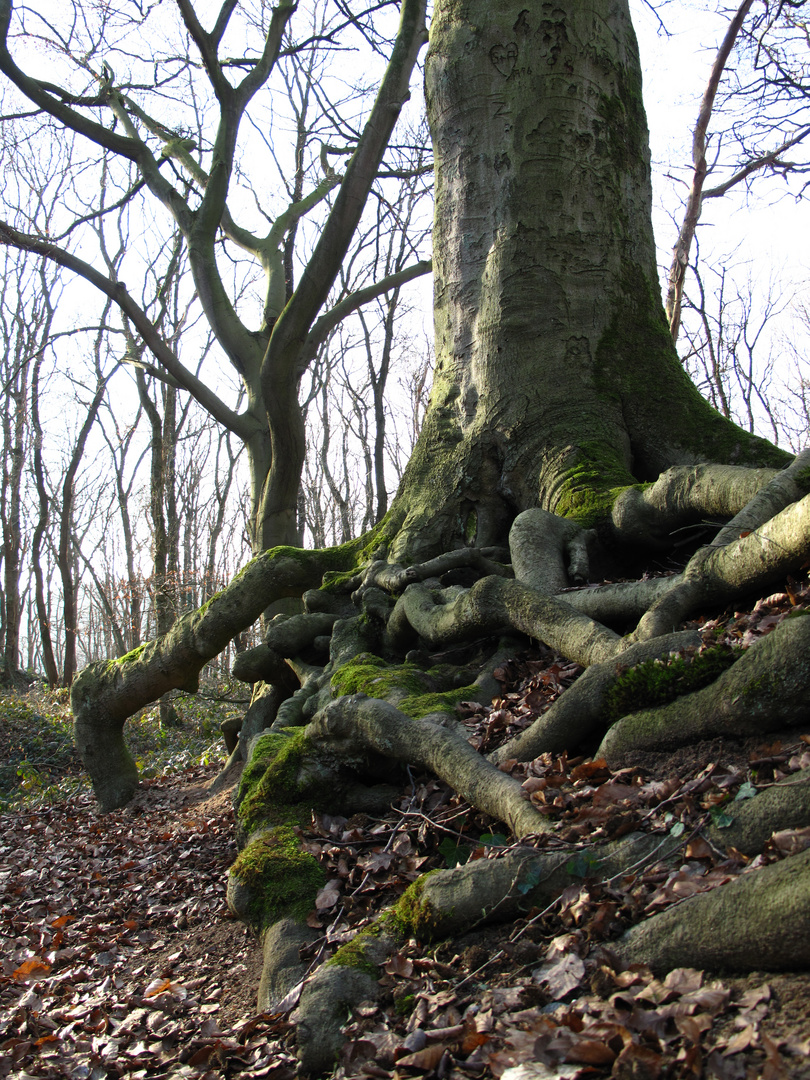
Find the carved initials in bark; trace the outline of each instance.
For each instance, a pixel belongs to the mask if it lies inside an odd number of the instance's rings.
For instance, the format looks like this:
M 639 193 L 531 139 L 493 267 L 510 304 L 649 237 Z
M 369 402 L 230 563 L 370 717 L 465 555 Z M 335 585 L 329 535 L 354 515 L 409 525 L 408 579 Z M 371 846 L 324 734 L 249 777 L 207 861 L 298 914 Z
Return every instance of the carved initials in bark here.
M 507 45 L 496 45 L 490 51 L 490 58 L 493 65 L 504 78 L 508 78 L 512 73 L 516 64 L 518 52 L 517 46 L 514 42 Z

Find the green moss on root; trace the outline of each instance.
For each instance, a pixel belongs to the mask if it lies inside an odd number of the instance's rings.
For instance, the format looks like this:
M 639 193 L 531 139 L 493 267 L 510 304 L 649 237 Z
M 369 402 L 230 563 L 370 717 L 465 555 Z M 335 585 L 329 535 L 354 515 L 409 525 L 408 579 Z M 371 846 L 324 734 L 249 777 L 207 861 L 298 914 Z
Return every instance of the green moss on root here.
M 312 748 L 302 729 L 295 729 L 291 734 L 267 732 L 260 737 L 249 762 L 242 775 L 236 801 L 238 808 L 237 814 L 240 825 L 248 836 L 264 823 L 280 824 L 298 823 L 307 819 L 313 806 L 319 805 L 321 794 L 316 783 L 301 779 L 305 758 L 312 752 Z
M 323 580 L 319 590 L 330 593 L 337 593 L 348 592 L 353 581 L 358 578 L 358 572 L 355 567 L 346 571 L 327 571 L 323 576 Z
M 562 483 L 555 511 L 558 515 L 575 521 L 584 528 L 592 528 L 609 517 L 616 499 L 629 487 L 643 488 L 650 485 L 636 484 L 617 452 L 609 445 L 593 441 L 582 443 L 579 447 L 580 460 L 568 470 Z
M 424 672 L 415 665 L 409 663 L 394 665 L 371 653 L 361 653 L 351 661 L 341 666 L 332 676 L 331 685 L 334 692 L 340 695 L 363 693 L 370 697 L 384 700 L 395 691 L 403 691 L 410 694 L 417 694 L 426 690 L 427 686 Z
M 650 660 L 623 671 L 608 690 L 605 697 L 606 720 L 612 723 L 629 714 L 661 705 L 705 686 L 714 681 L 739 658 L 740 651 L 719 645 L 705 649 L 691 657 L 677 655 L 661 660 Z
M 480 688 L 474 684 L 441 692 L 435 692 L 408 696 L 398 703 L 397 707 L 402 712 L 413 719 L 418 719 L 433 713 L 445 713 L 454 714 L 458 705 L 464 701 L 475 700 Z
M 107 661 L 107 668 L 112 669 L 118 666 L 134 662 L 140 660 L 146 650 L 149 643 L 143 643 L 121 657 Z
M 353 968 L 364 972 L 375 978 L 379 977 L 379 965 L 370 959 L 367 953 L 368 948 L 379 936 L 381 929 L 377 924 L 359 932 L 352 940 L 341 946 L 326 963 L 329 965 Z
M 334 692 L 341 695 L 361 693 L 379 700 L 394 700 L 397 708 L 412 719 L 418 719 L 435 712 L 453 713 L 460 702 L 474 698 L 480 688 L 473 684 L 436 691 L 436 683 L 450 682 L 457 670 L 449 665 L 424 671 L 416 665 L 409 663 L 394 665 L 371 653 L 363 653 L 335 671 L 330 684 Z
M 405 938 L 412 936 L 422 941 L 429 941 L 436 937 L 437 916 L 433 907 L 428 901 L 423 899 L 424 887 L 429 877 L 438 871 L 431 871 L 417 879 L 403 894 L 393 909 L 384 915 L 381 920 L 385 928 L 398 937 Z
M 290 826 L 277 826 L 267 833 L 255 839 L 244 848 L 230 869 L 230 874 L 239 882 L 250 890 L 251 897 L 248 915 L 250 923 L 258 930 L 264 929 L 286 915 L 303 921 L 314 907 L 316 895 L 325 883 L 325 874 L 314 857 L 302 851 L 299 837 Z

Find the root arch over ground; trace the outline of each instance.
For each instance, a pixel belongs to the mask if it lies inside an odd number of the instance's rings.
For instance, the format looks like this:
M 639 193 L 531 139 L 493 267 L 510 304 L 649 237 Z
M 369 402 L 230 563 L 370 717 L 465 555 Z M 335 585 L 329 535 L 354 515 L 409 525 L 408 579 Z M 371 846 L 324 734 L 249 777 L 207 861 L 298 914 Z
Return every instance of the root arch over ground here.
M 616 766 L 637 749 L 666 749 L 708 738 L 759 735 L 810 721 L 810 618 L 798 612 L 745 651 L 723 655 L 683 622 L 775 587 L 810 564 L 810 452 L 780 471 L 706 465 L 668 470 L 653 486 L 625 488 L 595 532 L 535 508 L 514 519 L 508 546 L 438 552 L 416 565 L 402 566 L 386 558 L 397 528 L 395 515 L 361 542 L 318 553 L 279 548 L 253 561 L 223 593 L 138 653 L 82 672 L 72 689 L 77 741 L 103 809 L 124 804 L 136 788 L 137 775 L 123 739 L 126 716 L 172 687 L 193 688 L 201 666 L 279 597 L 299 596 L 303 612 L 270 620 L 262 646 L 238 656 L 234 674 L 254 685 L 254 697 L 231 758 L 246 761 L 236 805 L 242 851 L 229 876 L 229 904 L 263 939 L 265 966 L 259 1006 L 274 1010 L 298 994 L 305 970 L 297 951 L 314 937 L 305 920 L 321 882 L 295 831 L 315 808 L 348 813 L 388 807 L 405 764 L 431 771 L 476 808 L 505 823 L 520 847 L 508 855 L 421 878 L 402 901 L 306 983 L 298 1008 L 300 1053 L 304 1072 L 323 1072 L 333 1060 L 347 1006 L 375 995 L 377 972 L 404 934 L 425 938 L 464 933 L 470 927 L 552 902 L 573 880 L 568 858 L 543 848 L 551 827 L 510 773 L 510 763 L 582 748 Z M 800 853 L 684 903 L 674 915 L 654 915 L 613 944 L 618 963 L 647 962 L 657 971 L 686 963 L 714 968 L 807 967 L 810 963 L 809 855 Z M 577 681 L 523 731 L 485 756 L 472 747 L 455 708 L 460 701 L 488 702 L 498 693 L 493 671 L 527 640 L 539 641 L 585 669 Z M 775 830 L 810 826 L 810 777 L 801 775 L 750 798 L 728 833 L 706 826 L 707 843 L 755 856 Z M 678 574 L 594 587 L 583 584 L 613 563 L 640 562 L 644 552 L 659 552 L 686 529 L 697 529 L 704 540 Z M 677 860 L 682 841 L 641 832 L 596 845 L 590 858 L 598 876 L 610 879 L 649 861 Z M 658 691 L 677 663 L 680 691 Z M 654 672 L 654 693 L 640 675 L 635 685 L 627 674 Z M 740 937 L 759 941 L 757 949 L 740 950 Z M 615 690 L 626 683 L 637 688 L 628 695 Z

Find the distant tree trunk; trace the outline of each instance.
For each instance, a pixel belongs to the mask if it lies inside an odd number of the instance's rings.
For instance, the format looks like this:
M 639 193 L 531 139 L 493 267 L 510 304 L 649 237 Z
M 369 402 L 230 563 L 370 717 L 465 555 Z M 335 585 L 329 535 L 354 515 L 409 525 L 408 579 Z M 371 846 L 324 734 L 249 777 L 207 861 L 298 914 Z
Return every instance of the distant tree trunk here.
M 78 607 L 76 562 L 72 546 L 75 482 L 90 432 L 97 418 L 109 377 L 100 378 L 94 397 L 89 406 L 64 476 L 62 487 L 62 503 L 60 513 L 60 525 L 57 554 L 57 564 L 62 582 L 64 627 L 64 656 L 61 682 L 63 686 L 70 686 L 77 671 L 77 655 Z
M 42 431 L 39 416 L 39 378 L 42 359 L 42 354 L 36 358 L 32 374 L 31 409 L 33 440 L 33 467 L 39 505 L 39 513 L 32 537 L 31 559 L 35 582 L 35 597 L 37 618 L 42 651 L 43 664 L 49 686 L 55 688 L 59 682 L 59 674 L 54 651 L 50 625 L 50 618 L 46 597 L 46 584 L 41 561 L 42 541 L 48 526 L 50 501 L 45 483 L 44 464 L 42 458 Z
M 167 573 L 169 550 L 169 543 L 165 511 L 165 496 L 166 484 L 165 461 L 163 446 L 164 423 L 156 406 L 149 394 L 143 372 L 137 369 L 136 375 L 139 397 L 151 427 L 150 453 L 150 514 L 152 530 L 153 591 L 154 614 L 158 635 L 163 633 L 171 626 L 170 603 L 167 585 Z
M 180 526 L 177 501 L 177 442 L 179 429 L 177 413 L 177 388 L 163 385 L 162 390 L 164 408 L 162 447 L 163 493 L 165 505 L 166 537 L 166 576 L 165 593 L 167 605 L 167 628 L 176 617 L 180 600 L 183 595 L 179 549 L 180 543 Z
M 0 332 L 3 347 L 0 359 L 0 381 L 3 387 L 2 446 L 2 491 L 0 495 L 0 519 L 2 523 L 2 598 L 0 606 L 0 647 L 6 677 L 13 681 L 19 676 L 20 653 L 20 633 L 23 605 L 20 589 L 23 559 L 27 562 L 26 519 L 22 513 L 26 495 L 25 473 L 29 460 L 32 424 L 31 413 L 32 378 L 49 338 L 54 312 L 52 295 L 57 279 L 52 269 L 24 261 L 13 263 L 7 250 L 0 268 Z
M 237 455 L 233 453 L 228 432 L 223 430 L 218 437 L 216 464 L 216 485 L 214 495 L 216 512 L 210 526 L 207 557 L 203 573 L 202 590 L 202 601 L 209 599 L 219 588 L 217 570 L 217 553 L 224 526 L 228 498 L 233 484 L 237 459 Z M 228 460 L 224 478 L 220 475 L 220 454 L 223 449 Z
M 394 555 L 412 560 L 463 543 L 499 544 L 516 513 L 534 505 L 587 523 L 616 486 L 654 479 L 665 468 L 711 458 L 741 463 L 782 461 L 773 448 L 727 423 L 702 400 L 678 362 L 660 301 L 651 218 L 650 161 L 637 46 L 626 3 L 599 0 L 549 12 L 530 9 L 520 0 L 493 5 L 487 0 L 439 0 L 434 11 L 426 70 L 426 91 L 435 158 L 434 292 L 437 358 L 429 412 L 393 508 Z
M 168 386 L 164 395 L 164 413 L 162 418 L 148 391 L 143 370 L 135 369 L 140 402 L 151 425 L 150 508 L 153 539 L 153 587 L 156 634 L 163 635 L 172 627 L 176 616 L 175 598 L 179 580 L 179 532 L 177 508 L 175 456 L 176 452 L 176 390 Z M 171 726 L 176 722 L 176 712 L 165 695 L 160 701 L 159 709 L 161 724 Z
M 360 320 L 363 326 L 366 346 L 367 366 L 374 418 L 373 459 L 373 479 L 375 499 L 374 514 L 369 526 L 383 519 L 388 509 L 388 495 L 385 476 L 385 453 L 386 431 L 385 394 L 390 369 L 396 316 L 401 290 L 397 289 L 388 297 L 384 310 L 382 348 L 380 352 L 379 368 L 375 368 L 374 359 L 377 348 L 371 337 L 364 314 L 360 312 Z
M 321 423 L 322 431 L 319 455 L 322 474 L 326 480 L 333 505 L 337 508 L 340 524 L 339 543 L 346 543 L 351 537 L 351 524 L 349 502 L 349 491 L 341 491 L 335 480 L 329 465 L 328 456 L 330 447 L 331 429 L 329 413 L 328 386 L 328 380 L 325 380 L 321 389 Z
M 124 656 L 129 651 L 126 641 L 124 631 L 120 623 L 111 598 L 114 594 L 114 587 L 108 575 L 106 584 L 99 578 L 92 561 L 86 557 L 81 549 L 78 537 L 74 536 L 73 541 L 74 550 L 78 553 L 95 586 L 101 606 L 99 617 L 102 621 L 107 655 L 112 651 L 112 644 L 114 640 L 116 656 Z M 90 609 L 91 616 L 95 610 L 92 605 Z M 90 650 L 90 654 L 94 656 L 94 650 Z
M 4 439 L 2 513 L 3 559 L 3 664 L 6 678 L 14 680 L 18 673 L 21 611 L 20 588 L 21 554 L 22 541 L 21 524 L 22 474 L 25 460 L 24 445 L 28 415 L 28 359 L 24 357 L 16 373 L 15 385 L 7 388 L 7 398 L 3 418 Z
M 134 539 L 128 501 L 128 491 L 123 487 L 123 460 L 120 469 L 116 469 L 116 484 L 122 527 L 127 570 L 127 594 L 125 599 L 126 637 L 127 651 L 135 648 L 140 644 L 141 638 L 142 603 L 143 598 L 142 587 L 142 578 L 136 568 Z

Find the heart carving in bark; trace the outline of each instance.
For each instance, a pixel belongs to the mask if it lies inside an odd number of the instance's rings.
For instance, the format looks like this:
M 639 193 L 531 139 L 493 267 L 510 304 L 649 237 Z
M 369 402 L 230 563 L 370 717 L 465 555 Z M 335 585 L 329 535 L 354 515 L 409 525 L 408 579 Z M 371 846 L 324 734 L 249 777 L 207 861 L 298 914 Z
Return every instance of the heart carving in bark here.
M 508 79 L 514 69 L 517 60 L 518 50 L 516 43 L 510 43 L 507 45 L 495 45 L 490 51 L 490 58 L 492 63 L 501 75 Z

